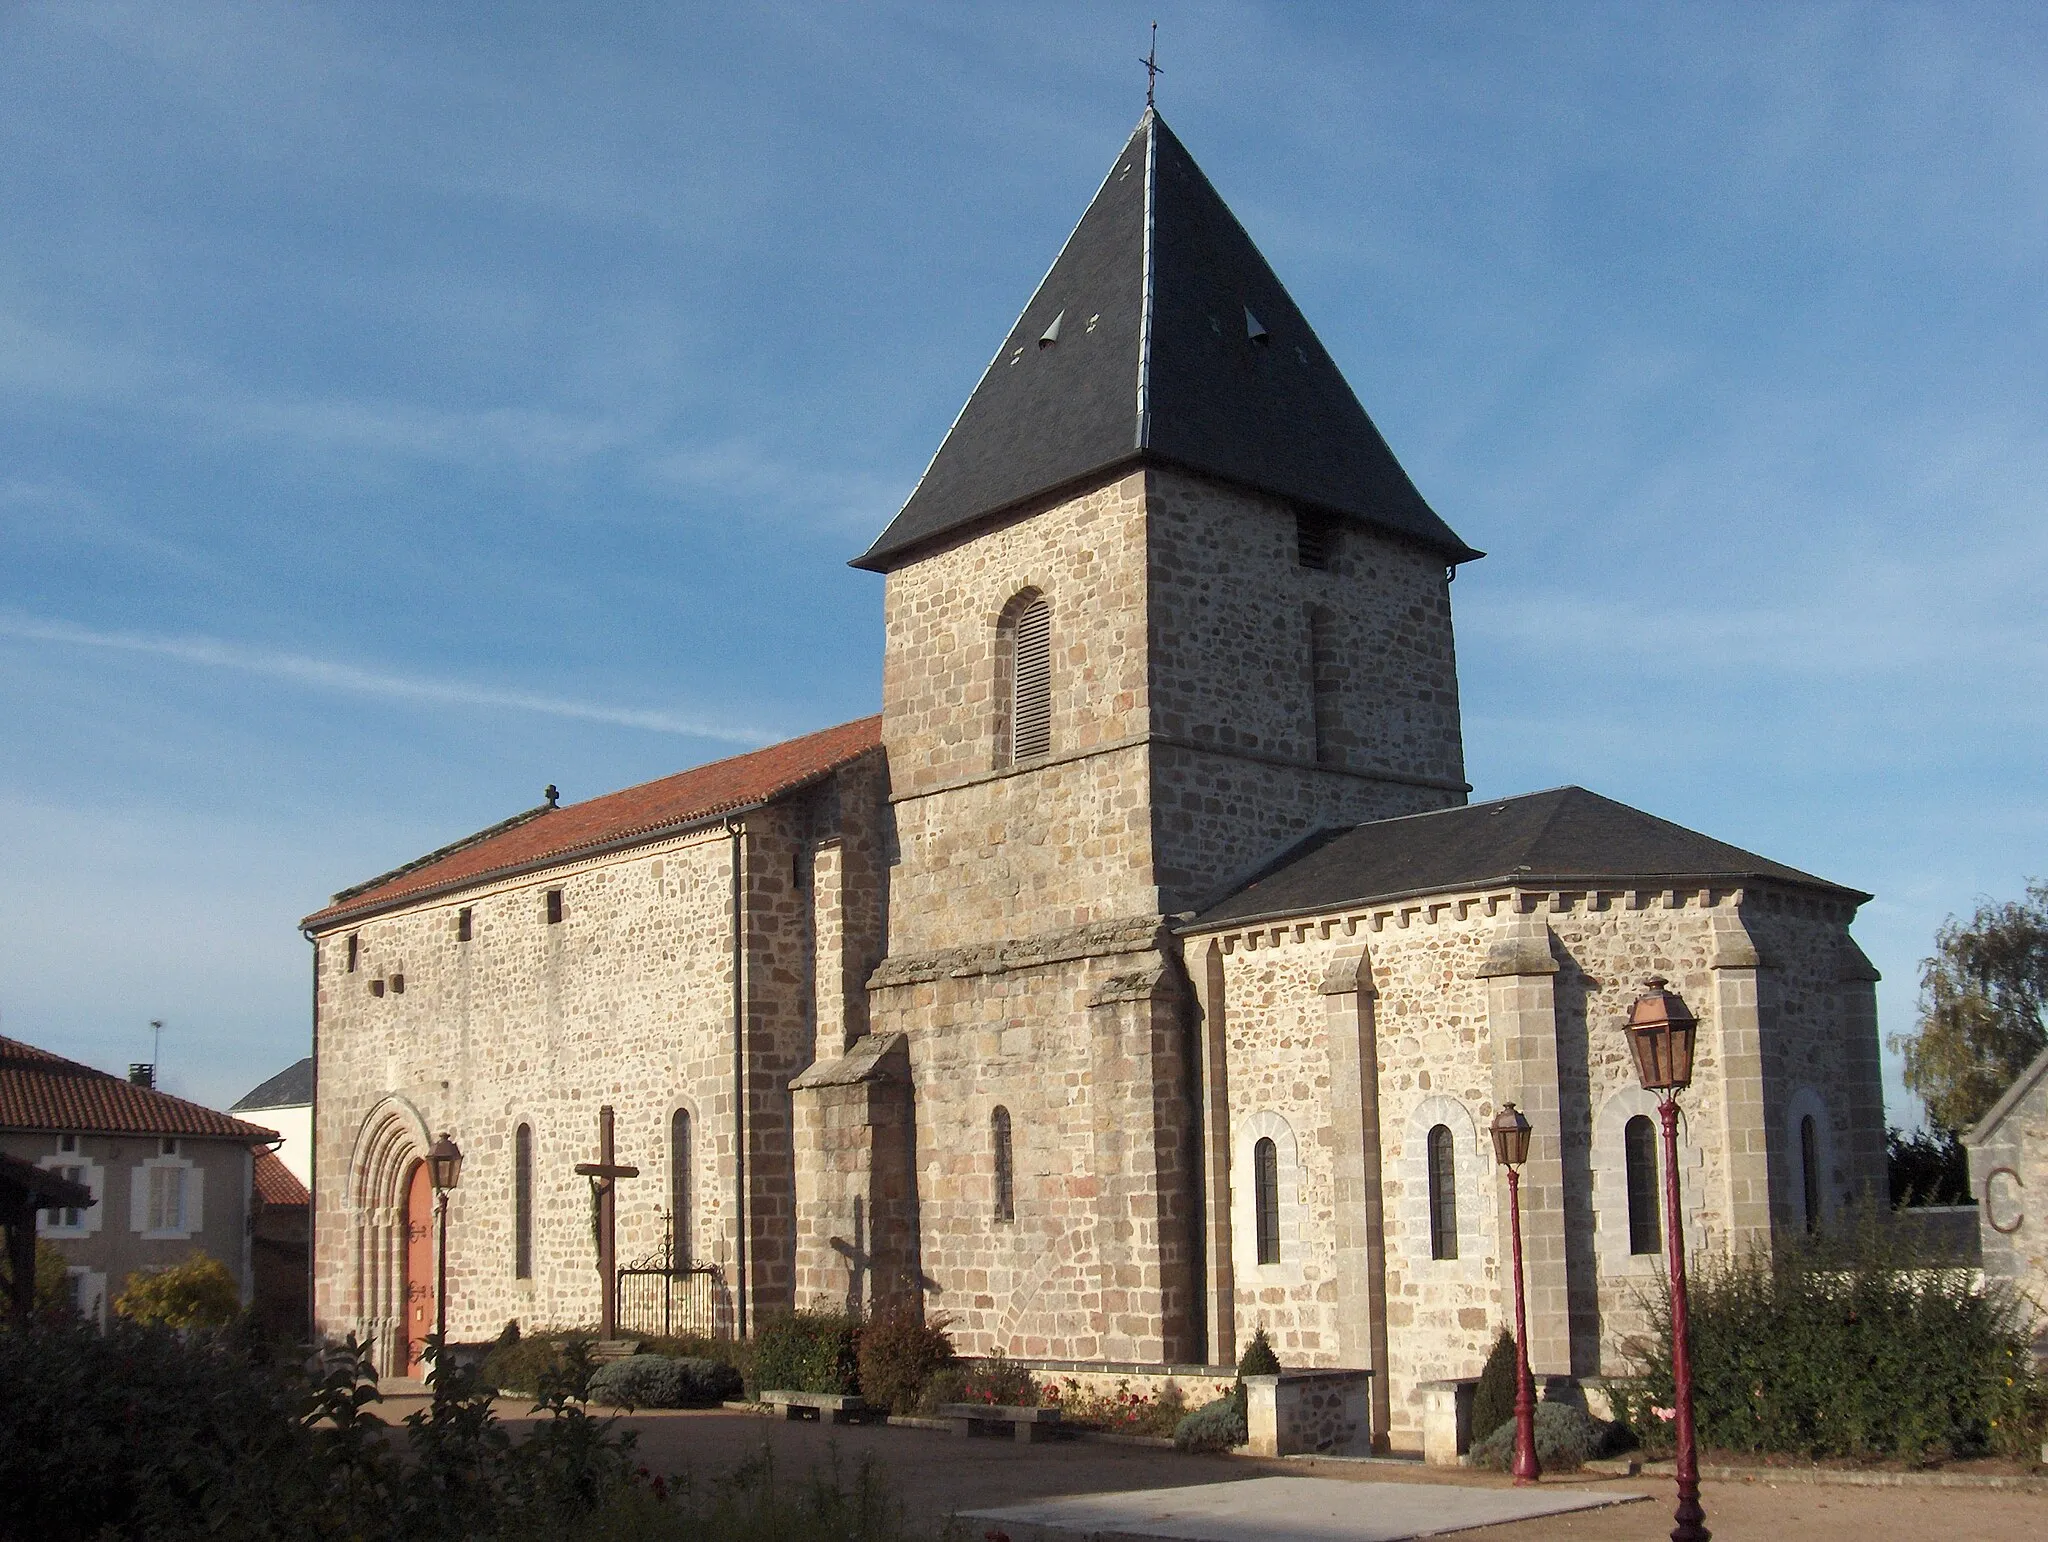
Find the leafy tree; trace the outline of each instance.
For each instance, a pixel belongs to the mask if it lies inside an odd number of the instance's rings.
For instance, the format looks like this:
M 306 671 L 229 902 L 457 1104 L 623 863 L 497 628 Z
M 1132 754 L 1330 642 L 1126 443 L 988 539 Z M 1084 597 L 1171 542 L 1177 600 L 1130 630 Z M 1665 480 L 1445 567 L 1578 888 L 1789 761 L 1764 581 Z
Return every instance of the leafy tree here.
M 48 1324 L 68 1321 L 73 1314 L 70 1282 L 66 1257 L 54 1244 L 39 1238 L 35 1243 L 34 1292 L 33 1315 L 38 1322 Z M 6 1259 L 0 1256 L 0 1298 L 11 1290 L 11 1270 Z
M 230 1272 L 218 1259 L 196 1251 L 184 1261 L 167 1269 L 130 1274 L 114 1304 L 115 1312 L 141 1323 L 179 1328 L 223 1326 L 235 1318 L 240 1309 L 240 1292 Z
M 1909 1135 L 1898 1128 L 1886 1128 L 1890 1199 L 1893 1207 L 1963 1205 L 1974 1203 L 1969 1181 L 1967 1154 L 1955 1130 L 1936 1128 L 1922 1129 Z
M 1935 955 L 1923 961 L 1919 1023 L 1913 1035 L 1893 1035 L 1889 1042 L 1905 1058 L 1905 1084 L 1922 1099 L 1933 1122 L 1949 1129 L 1966 1129 L 1983 1116 L 2017 1076 L 2048 1044 L 2048 883 L 2030 881 L 2024 901 L 1981 902 L 1967 927 L 1951 917 L 1937 933 Z

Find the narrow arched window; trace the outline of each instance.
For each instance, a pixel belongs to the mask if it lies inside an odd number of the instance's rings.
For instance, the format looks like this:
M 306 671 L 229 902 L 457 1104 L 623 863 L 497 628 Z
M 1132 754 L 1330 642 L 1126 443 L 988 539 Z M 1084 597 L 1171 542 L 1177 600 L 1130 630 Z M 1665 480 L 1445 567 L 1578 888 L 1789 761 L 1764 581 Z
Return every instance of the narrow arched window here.
M 1811 1234 L 1819 1231 L 1821 1218 L 1821 1192 L 1817 1126 L 1813 1117 L 1809 1115 L 1801 1118 L 1799 1130 L 1805 1229 Z
M 1334 614 L 1323 606 L 1310 606 L 1307 611 L 1314 760 L 1321 765 L 1339 765 L 1343 759 L 1340 746 L 1341 720 L 1341 671 L 1336 649 Z
M 1431 1253 L 1433 1260 L 1455 1260 L 1458 1256 L 1458 1229 L 1454 1138 L 1448 1126 L 1440 1124 L 1431 1129 L 1427 1138 L 1427 1168 Z
M 1272 1138 L 1261 1138 L 1254 1146 L 1254 1179 L 1256 1258 L 1259 1265 L 1278 1264 L 1280 1257 L 1279 1194 L 1277 1148 Z
M 1051 612 L 1045 599 L 1033 599 L 1016 618 L 1012 651 L 1011 732 L 1011 757 L 1013 764 L 1051 751 Z
M 522 1123 L 515 1130 L 514 1223 L 515 1278 L 530 1279 L 533 1274 L 533 1183 L 534 1172 L 532 1132 L 530 1125 Z
M 670 1150 L 672 1253 L 672 1267 L 685 1268 L 690 1265 L 692 1252 L 693 1196 L 692 1123 L 688 1110 L 677 1109 L 672 1116 Z
M 1630 1251 L 1632 1255 L 1656 1254 L 1662 1245 L 1661 1224 L 1658 1196 L 1658 1167 L 1654 1127 L 1648 1116 L 1638 1115 L 1629 1119 L 1624 1128 L 1624 1150 Z
M 991 1117 L 991 1128 L 994 1181 L 994 1216 L 997 1221 L 1008 1222 L 1015 1220 L 1013 1153 L 1011 1117 L 1006 1107 L 996 1106 Z

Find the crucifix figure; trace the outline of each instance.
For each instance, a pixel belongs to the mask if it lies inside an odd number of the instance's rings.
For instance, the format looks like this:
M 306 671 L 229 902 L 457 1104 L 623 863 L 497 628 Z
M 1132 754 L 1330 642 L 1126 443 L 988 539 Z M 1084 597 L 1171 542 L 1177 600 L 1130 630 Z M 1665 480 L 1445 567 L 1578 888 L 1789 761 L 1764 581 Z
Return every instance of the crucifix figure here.
M 601 1316 L 601 1337 L 605 1342 L 617 1339 L 616 1197 L 615 1186 L 617 1179 L 639 1176 L 638 1167 L 616 1163 L 614 1145 L 614 1111 L 611 1105 L 603 1105 L 599 1114 L 599 1161 L 576 1164 L 575 1173 L 591 1178 L 597 1204 L 598 1262 L 603 1285 Z

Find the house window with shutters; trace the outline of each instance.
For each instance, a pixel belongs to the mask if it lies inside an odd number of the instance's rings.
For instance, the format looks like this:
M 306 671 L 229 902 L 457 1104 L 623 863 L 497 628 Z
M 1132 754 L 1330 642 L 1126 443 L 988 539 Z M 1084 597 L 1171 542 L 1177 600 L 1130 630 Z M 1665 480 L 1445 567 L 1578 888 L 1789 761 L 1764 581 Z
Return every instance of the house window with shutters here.
M 188 1159 L 169 1151 L 132 1169 L 130 1184 L 130 1228 L 148 1240 L 182 1240 L 203 1229 L 203 1173 Z
M 1004 609 L 998 628 L 998 703 L 997 755 L 1000 765 L 1016 765 L 1048 754 L 1052 747 L 1051 698 L 1051 609 L 1045 598 L 1035 590 L 1026 590 L 1014 597 Z

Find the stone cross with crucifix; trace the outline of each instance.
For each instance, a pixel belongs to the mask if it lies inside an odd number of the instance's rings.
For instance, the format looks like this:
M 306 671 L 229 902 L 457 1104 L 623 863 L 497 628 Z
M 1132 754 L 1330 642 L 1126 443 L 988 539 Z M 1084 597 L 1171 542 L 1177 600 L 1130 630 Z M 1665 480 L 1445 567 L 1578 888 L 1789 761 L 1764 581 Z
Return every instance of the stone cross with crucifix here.
M 591 1178 L 597 1205 L 597 1243 L 603 1290 L 601 1314 L 601 1340 L 608 1342 L 617 1339 L 616 1180 L 639 1176 L 638 1167 L 616 1163 L 614 1145 L 614 1109 L 608 1103 L 599 1110 L 599 1160 L 595 1163 L 578 1163 L 574 1172 Z

